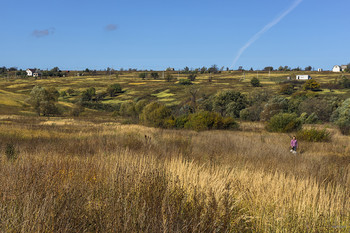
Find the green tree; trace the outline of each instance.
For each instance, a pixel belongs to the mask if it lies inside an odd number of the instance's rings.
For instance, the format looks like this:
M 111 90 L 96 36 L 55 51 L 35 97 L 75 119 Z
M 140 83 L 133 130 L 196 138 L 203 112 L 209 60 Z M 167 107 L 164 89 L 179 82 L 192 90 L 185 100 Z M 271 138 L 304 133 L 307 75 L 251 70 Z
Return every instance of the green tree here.
M 32 105 L 38 115 L 40 116 L 41 114 L 45 116 L 54 115 L 59 114 L 59 111 L 55 103 L 56 102 L 58 101 L 59 93 L 55 88 L 50 88 L 46 89 L 40 86 L 35 86 L 30 93 L 29 103 Z
M 271 66 L 268 66 L 263 69 L 265 71 L 272 71 L 275 69 Z
M 167 82 L 171 82 L 173 80 L 173 76 L 169 73 L 167 73 L 165 78 Z
M 260 87 L 261 86 L 260 83 L 259 79 L 255 77 L 251 79 L 251 85 L 254 87 Z
M 214 110 L 218 112 L 223 116 L 229 115 L 230 116 L 235 117 L 239 117 L 239 115 L 240 111 L 246 107 L 248 103 L 246 97 L 239 92 L 233 91 L 222 91 L 215 95 L 213 102 L 213 106 Z
M 119 93 L 122 93 L 122 89 L 120 85 L 121 84 L 115 83 L 117 84 L 113 84 L 108 87 L 106 91 L 109 95 L 110 97 L 114 97 L 115 96 Z
M 94 87 L 90 87 L 92 88 L 89 88 L 84 91 L 83 90 L 82 97 L 82 101 L 92 101 L 93 99 L 96 95 L 96 89 Z
M 142 78 L 140 79 L 145 80 L 147 76 L 147 73 L 144 72 L 139 74 L 139 78 Z
M 197 76 L 197 75 L 193 73 L 189 75 L 188 78 L 190 81 L 195 81 L 195 80 Z
M 311 66 L 307 66 L 306 68 L 305 66 L 305 71 L 311 71 L 312 69 L 312 67 Z
M 159 73 L 157 72 L 153 72 L 152 71 L 151 76 L 153 79 L 158 79 L 159 77 Z

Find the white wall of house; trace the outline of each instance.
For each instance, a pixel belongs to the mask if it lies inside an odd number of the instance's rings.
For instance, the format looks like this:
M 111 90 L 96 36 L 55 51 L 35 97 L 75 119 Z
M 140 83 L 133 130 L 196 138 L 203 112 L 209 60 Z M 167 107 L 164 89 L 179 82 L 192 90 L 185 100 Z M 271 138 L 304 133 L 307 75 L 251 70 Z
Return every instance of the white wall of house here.
M 339 65 L 335 65 L 332 70 L 334 72 L 341 72 L 341 67 Z
M 319 68 L 318 71 L 319 72 L 323 72 L 323 69 Z
M 298 80 L 307 80 L 312 78 L 308 75 L 297 75 L 296 78 Z
M 29 69 L 26 70 L 27 76 L 32 76 L 33 74 L 31 70 Z

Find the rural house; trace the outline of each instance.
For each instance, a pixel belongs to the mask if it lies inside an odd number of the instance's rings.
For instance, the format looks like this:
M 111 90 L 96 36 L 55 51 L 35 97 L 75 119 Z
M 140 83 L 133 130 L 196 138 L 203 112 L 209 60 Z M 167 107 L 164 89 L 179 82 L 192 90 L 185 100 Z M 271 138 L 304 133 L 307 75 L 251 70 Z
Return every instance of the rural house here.
M 334 72 L 341 72 L 345 71 L 348 67 L 347 65 L 343 65 L 339 66 L 340 65 L 335 65 L 332 70 Z
M 296 75 L 296 80 L 306 80 L 311 79 L 311 76 L 309 75 Z
M 28 69 L 26 70 L 27 76 L 36 77 L 42 76 L 41 75 L 41 74 L 39 70 L 37 69 Z

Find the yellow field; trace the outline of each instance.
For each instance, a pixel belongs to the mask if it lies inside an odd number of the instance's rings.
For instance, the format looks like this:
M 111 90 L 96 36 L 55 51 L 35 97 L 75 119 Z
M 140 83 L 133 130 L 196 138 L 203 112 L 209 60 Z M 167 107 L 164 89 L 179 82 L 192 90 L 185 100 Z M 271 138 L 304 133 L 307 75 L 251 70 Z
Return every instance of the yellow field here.
M 262 124 L 245 123 L 241 124 L 242 131 L 213 131 L 199 132 L 154 129 L 136 125 L 122 125 L 110 121 L 82 119 L 78 120 L 63 118 L 27 118 L 16 116 L 2 116 L 0 120 L 0 146 L 1 150 L 0 165 L 0 232 L 7 232 L 350 232 L 350 150 L 349 137 L 341 135 L 337 130 L 328 129 L 332 135 L 332 143 L 318 143 L 300 142 L 300 155 L 289 154 L 289 135 L 265 132 Z M 15 146 L 17 159 L 6 159 L 5 150 L 9 144 Z

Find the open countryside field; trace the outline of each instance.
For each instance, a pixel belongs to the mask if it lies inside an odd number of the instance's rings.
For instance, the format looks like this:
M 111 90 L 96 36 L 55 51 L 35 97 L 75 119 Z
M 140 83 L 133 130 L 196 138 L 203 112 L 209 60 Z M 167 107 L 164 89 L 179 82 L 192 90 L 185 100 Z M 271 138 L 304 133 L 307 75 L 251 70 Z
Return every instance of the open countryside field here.
M 188 89 L 190 87 L 178 84 L 178 79 L 186 79 L 188 75 L 175 72 L 170 72 L 173 78 L 171 82 L 162 79 L 162 72 L 159 72 L 160 78 L 155 80 L 149 76 L 143 81 L 139 76 L 140 72 L 119 72 L 117 78 L 115 74 L 111 75 L 85 76 L 76 76 L 56 78 L 47 78 L 43 79 L 25 78 L 17 79 L 13 78 L 7 79 L 3 77 L 0 81 L 0 114 L 23 114 L 30 115 L 30 106 L 24 101 L 29 97 L 29 93 L 36 84 L 46 88 L 53 87 L 61 92 L 71 89 L 79 93 L 91 87 L 95 88 L 97 93 L 106 91 L 107 87 L 112 84 L 116 83 L 120 84 L 124 92 L 116 97 L 107 97 L 101 101 L 101 103 L 112 104 L 119 104 L 128 101 L 136 101 L 142 99 L 159 101 L 169 106 L 178 105 L 189 98 Z M 191 87 L 199 89 L 199 94 L 209 96 L 223 90 L 235 90 L 247 95 L 257 91 L 265 91 L 271 94 L 277 94 L 280 88 L 279 84 L 287 80 L 287 77 L 294 77 L 299 74 L 307 74 L 322 85 L 323 84 L 340 80 L 342 74 L 330 72 L 279 72 L 275 71 L 270 74 L 266 72 L 247 71 L 243 72 L 231 71 L 227 72 L 225 71 L 219 74 L 199 74 Z M 327 89 L 322 89 L 317 95 L 341 96 L 343 99 L 350 97 L 350 89 L 338 89 L 331 92 Z M 60 97 L 59 104 L 68 111 L 71 107 L 71 103 L 78 101 L 79 95 Z M 253 87 L 250 82 L 253 77 L 258 77 L 262 86 L 257 88 Z M 210 76 L 212 77 L 212 81 L 208 82 Z M 92 114 L 97 114 L 93 110 Z M 90 114 L 88 110 L 86 114 Z
M 301 140 L 297 155 L 290 154 L 289 149 L 291 133 L 272 133 L 265 129 L 265 122 L 250 122 L 237 119 L 240 128 L 233 130 L 207 130 L 201 131 L 154 128 L 135 124 L 123 124 L 126 117 L 116 116 L 113 112 L 87 108 L 79 117 L 72 117 L 70 112 L 79 100 L 82 92 L 91 87 L 96 88 L 97 93 L 102 93 L 112 84 L 119 83 L 124 91 L 114 97 L 105 97 L 100 103 L 114 105 L 142 100 L 159 102 L 172 109 L 189 101 L 191 88 L 198 89 L 198 97 L 209 96 L 224 90 L 234 90 L 249 96 L 257 92 L 279 95 L 280 85 L 289 75 L 308 74 L 322 86 L 320 91 L 306 93 L 312 96 L 350 98 L 350 89 L 327 90 L 321 85 L 339 80 L 342 74 L 327 72 L 261 72 L 245 72 L 245 79 L 241 71 L 212 74 L 212 81 L 208 82 L 209 74 L 199 74 L 190 86 L 180 85 L 177 81 L 189 75 L 172 72 L 173 81 L 151 78 L 141 79 L 138 72 L 123 72 L 116 75 L 83 76 L 37 79 L 32 78 L 0 80 L 0 232 L 350 232 L 350 136 L 343 135 L 332 123 L 306 124 L 302 128 L 325 129 L 329 134 L 329 142 L 310 142 Z M 36 84 L 46 88 L 55 87 L 60 93 L 73 88 L 76 94 L 59 97 L 57 104 L 63 111 L 61 116 L 39 117 L 28 101 L 31 91 Z M 252 87 L 250 80 L 258 76 L 262 87 Z
M 303 153 L 294 157 L 288 151 L 288 135 L 265 132 L 259 123 L 247 123 L 242 125 L 243 131 L 207 131 L 201 132 L 158 129 L 135 125 L 122 125 L 110 122 L 96 122 L 63 118 L 50 119 L 21 117 L 1 117 L 0 133 L 1 145 L 9 143 L 15 145 L 17 159 L 9 160 L 1 155 L 0 210 L 0 231 L 6 232 L 179 232 L 348 232 L 350 227 L 350 189 L 350 152 L 349 137 L 340 135 L 336 130 L 332 131 L 332 143 L 302 143 Z

